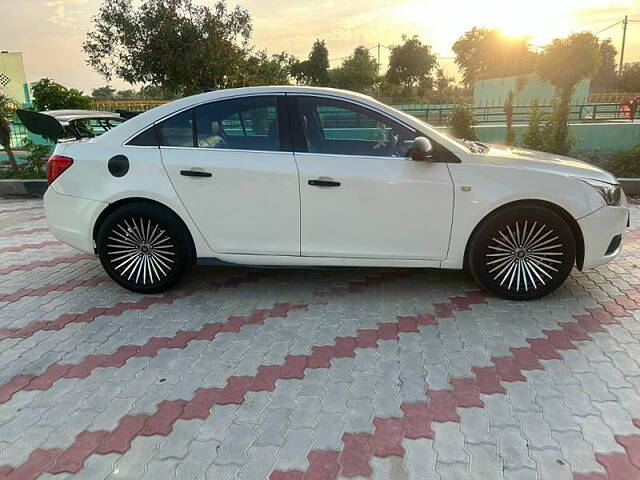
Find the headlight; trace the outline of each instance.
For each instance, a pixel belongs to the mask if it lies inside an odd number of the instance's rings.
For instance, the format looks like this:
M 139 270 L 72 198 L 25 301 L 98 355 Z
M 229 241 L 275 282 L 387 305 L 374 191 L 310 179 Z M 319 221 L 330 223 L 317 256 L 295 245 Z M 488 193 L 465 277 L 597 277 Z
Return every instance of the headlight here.
M 603 198 L 607 206 L 615 206 L 620 205 L 621 199 L 621 188 L 619 184 L 612 184 L 592 179 L 582 178 L 578 178 L 578 179 L 594 188 Z

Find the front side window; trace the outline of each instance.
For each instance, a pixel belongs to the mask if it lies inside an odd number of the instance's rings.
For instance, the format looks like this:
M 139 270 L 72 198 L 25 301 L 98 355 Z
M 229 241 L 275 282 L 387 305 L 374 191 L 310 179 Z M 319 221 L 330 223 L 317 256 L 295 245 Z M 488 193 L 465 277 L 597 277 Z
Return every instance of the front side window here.
M 378 113 L 351 103 L 336 100 L 312 97 L 298 97 L 298 106 L 303 131 L 306 139 L 308 152 L 315 153 L 343 155 L 405 157 L 410 146 L 416 134 L 411 130 Z
M 249 150 L 276 151 L 280 150 L 279 132 L 277 108 L 277 96 L 257 96 L 218 101 L 195 108 L 197 146 L 201 148 L 215 148 Z

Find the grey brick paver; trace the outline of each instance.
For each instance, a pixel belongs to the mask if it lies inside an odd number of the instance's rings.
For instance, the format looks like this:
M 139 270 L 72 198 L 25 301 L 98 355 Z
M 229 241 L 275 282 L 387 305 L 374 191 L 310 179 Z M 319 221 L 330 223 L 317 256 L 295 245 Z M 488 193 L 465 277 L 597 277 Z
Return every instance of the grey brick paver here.
M 214 340 L 193 340 L 183 349 L 162 349 L 152 358 L 130 358 L 120 367 L 96 368 L 85 378 L 59 379 L 43 391 L 19 391 L 0 406 L 0 465 L 19 465 L 35 448 L 66 448 L 80 431 L 115 430 L 122 415 L 154 412 L 162 400 L 190 400 L 199 387 L 225 387 L 230 376 L 255 375 L 261 364 L 281 364 L 288 355 L 311 355 L 313 345 L 333 345 L 336 337 L 354 337 L 360 329 L 377 329 L 379 323 L 395 322 L 397 316 L 436 311 L 433 303 L 446 303 L 477 287 L 466 274 L 433 270 L 406 272 L 407 278 L 375 280 L 399 269 L 292 269 L 269 272 L 275 275 L 213 290 L 208 284 L 267 270 L 231 268 L 198 268 L 177 290 L 191 295 L 166 303 L 99 317 L 87 323 L 72 323 L 59 330 L 41 330 L 20 339 L 0 338 L 0 388 L 18 374 L 42 375 L 53 363 L 78 363 L 88 355 L 112 354 L 123 345 L 142 345 L 152 337 L 172 337 L 180 330 L 198 330 L 204 323 L 227 322 L 229 315 L 247 315 L 278 303 L 312 303 L 305 309 L 217 335 Z M 273 470 L 307 469 L 309 451 L 344 451 L 343 433 L 374 434 L 374 417 L 402 418 L 402 403 L 429 402 L 428 390 L 452 390 L 451 378 L 474 378 L 474 367 L 493 367 L 492 357 L 510 357 L 512 347 L 528 348 L 527 339 L 545 339 L 545 329 L 558 333 L 562 323 L 640 286 L 640 241 L 629 239 L 619 260 L 594 270 L 574 273 L 560 290 L 540 301 L 519 303 L 488 297 L 487 302 L 457 309 L 453 318 L 439 317 L 437 325 L 420 326 L 418 332 L 399 332 L 397 340 L 378 340 L 376 348 L 356 348 L 355 355 L 330 359 L 330 368 L 307 368 L 302 377 L 277 381 L 274 391 L 248 392 L 240 404 L 214 405 L 206 420 L 177 420 L 167 436 L 138 436 L 124 455 L 91 455 L 75 478 L 134 480 L 181 479 L 266 479 Z M 626 453 L 615 436 L 640 434 L 633 421 L 640 413 L 640 311 L 630 310 L 587 340 L 573 341 L 576 349 L 561 349 L 559 359 L 539 361 L 545 370 L 522 370 L 526 381 L 502 381 L 506 394 L 481 395 L 483 407 L 457 408 L 460 422 L 433 422 L 434 439 L 402 440 L 405 457 L 370 458 L 373 479 L 389 480 L 521 480 L 570 479 L 573 473 L 604 473 L 594 454 Z M 21 327 L 35 321 L 52 321 L 64 314 L 143 299 L 106 281 L 96 287 L 82 287 L 0 303 L 0 329 Z M 104 275 L 97 259 L 0 275 L 0 295 L 29 288 Z M 10 265 L 77 254 L 69 246 L 3 253 L 2 260 Z M 0 238 L 0 248 L 51 239 L 49 233 Z M 26 215 L 0 214 L 0 233 L 9 228 L 31 228 L 30 224 L 17 226 Z M 632 208 L 632 229 L 640 219 L 640 208 Z M 72 476 L 43 474 L 42 479 L 61 480 Z M 42 201 L 25 201 L 23 205 L 40 205 Z M 349 281 L 358 287 L 349 293 Z M 14 216 L 11 226 L 2 222 Z
M 468 455 L 464 450 L 464 437 L 460 430 L 459 424 L 450 422 L 438 423 L 431 425 L 436 435 L 432 446 L 438 455 L 438 462 L 451 463 L 464 463 L 468 462 Z

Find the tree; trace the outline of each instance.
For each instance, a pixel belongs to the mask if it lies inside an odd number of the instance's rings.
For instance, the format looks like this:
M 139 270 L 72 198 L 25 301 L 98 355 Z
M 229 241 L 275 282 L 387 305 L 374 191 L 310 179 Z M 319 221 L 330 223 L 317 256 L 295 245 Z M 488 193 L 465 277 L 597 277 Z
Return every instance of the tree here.
M 16 104 L 4 95 L 0 94 L 0 144 L 7 154 L 11 168 L 14 173 L 18 172 L 18 167 L 11 145 L 11 124 L 10 119 L 16 108 Z
M 166 100 L 170 99 L 175 98 L 175 94 L 161 87 L 153 85 L 147 85 L 140 88 L 139 95 L 141 97 L 147 99 Z
M 265 51 L 258 51 L 247 58 L 242 69 L 242 86 L 259 85 L 289 85 L 292 68 L 297 61 L 295 57 L 285 52 L 269 56 Z
M 126 89 L 128 90 L 121 90 L 116 93 L 116 98 L 124 100 L 137 98 L 139 93 L 131 89 Z
M 537 150 L 544 150 L 544 122 L 545 118 L 539 104 L 538 100 L 534 99 L 531 104 L 528 117 L 528 126 L 526 131 L 522 140 L 522 145 L 528 149 Z
M 450 120 L 451 133 L 454 137 L 462 139 L 476 141 L 477 137 L 476 133 L 473 127 L 474 119 L 473 111 L 468 105 L 459 104 L 454 106 Z
M 90 109 L 92 104 L 91 99 L 78 90 L 61 85 L 48 78 L 44 78 L 31 84 L 31 88 L 33 95 L 33 103 L 36 109 L 40 111 L 49 110 L 77 109 Z
M 324 40 L 317 39 L 314 43 L 307 60 L 293 64 L 291 71 L 293 77 L 299 82 L 308 85 L 321 86 L 325 86 L 329 84 L 329 67 L 328 50 Z
M 567 155 L 572 145 L 568 124 L 570 109 L 570 102 L 576 86 L 579 82 L 594 75 L 600 67 L 601 63 L 600 45 L 597 37 L 589 32 L 571 34 L 568 38 L 556 39 L 546 46 L 540 57 L 537 68 L 537 72 L 540 77 L 555 86 L 557 99 L 550 122 L 555 130 L 548 149 L 555 154 Z
M 434 80 L 434 85 L 436 89 L 439 93 L 442 93 L 449 89 L 455 80 L 454 77 L 446 76 L 442 68 L 437 68 L 435 82 Z
M 599 46 L 601 58 L 601 63 L 597 73 L 593 76 L 591 84 L 591 92 L 602 92 L 613 91 L 616 89 L 617 75 L 617 67 L 616 62 L 617 50 L 610 39 L 607 39 L 600 42 Z
M 389 82 L 407 87 L 412 87 L 418 85 L 432 85 L 432 81 L 431 72 L 437 65 L 436 55 L 432 54 L 430 46 L 421 42 L 417 36 L 410 37 L 403 35 L 401 44 L 392 46 L 389 61 L 389 66 L 386 75 Z
M 528 41 L 526 37 L 511 38 L 506 36 L 498 30 L 491 30 L 484 28 L 473 27 L 458 39 L 451 48 L 455 54 L 455 61 L 463 77 L 462 82 L 469 89 L 478 78 L 514 76 L 533 72 L 537 55 L 529 49 Z
M 363 46 L 357 46 L 353 54 L 345 59 L 340 67 L 330 71 L 331 85 L 340 88 L 360 92 L 372 87 L 375 85 L 378 79 L 378 67 L 377 60 L 372 56 L 367 48 Z
M 619 90 L 622 92 L 635 93 L 640 92 L 640 62 L 625 64 L 622 73 L 619 78 Z
M 91 96 L 95 99 L 99 99 L 103 100 L 108 99 L 113 99 L 115 94 L 116 90 L 110 86 L 106 86 L 97 88 L 93 90 Z
M 217 1 L 212 7 L 197 5 L 191 0 L 144 0 L 140 3 L 127 0 L 104 0 L 94 20 L 94 30 L 88 33 L 83 49 L 88 56 L 88 63 L 108 80 L 116 76 L 130 83 L 140 83 L 158 85 L 170 91 L 186 95 L 200 92 L 207 88 L 223 88 L 241 84 L 240 67 L 248 52 L 248 42 L 252 29 L 251 18 L 247 11 L 239 7 L 229 10 L 224 0 Z

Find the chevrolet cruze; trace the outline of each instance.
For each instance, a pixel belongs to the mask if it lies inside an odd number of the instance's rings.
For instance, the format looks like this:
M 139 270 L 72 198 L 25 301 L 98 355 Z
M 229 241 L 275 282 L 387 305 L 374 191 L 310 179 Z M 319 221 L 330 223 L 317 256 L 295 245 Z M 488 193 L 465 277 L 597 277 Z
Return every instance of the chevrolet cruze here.
M 180 99 L 138 115 L 97 137 L 59 142 L 48 164 L 49 187 L 44 198 L 48 222 L 55 237 L 81 250 L 96 253 L 108 274 L 119 284 L 136 292 L 161 292 L 175 285 L 195 263 L 285 266 L 357 266 L 468 269 L 481 287 L 505 299 L 526 300 L 545 296 L 563 283 L 573 268 L 588 269 L 607 263 L 618 256 L 628 215 L 625 197 L 615 177 L 591 165 L 568 158 L 515 148 L 504 148 L 453 139 L 422 121 L 362 95 L 331 89 L 282 86 L 222 90 Z

